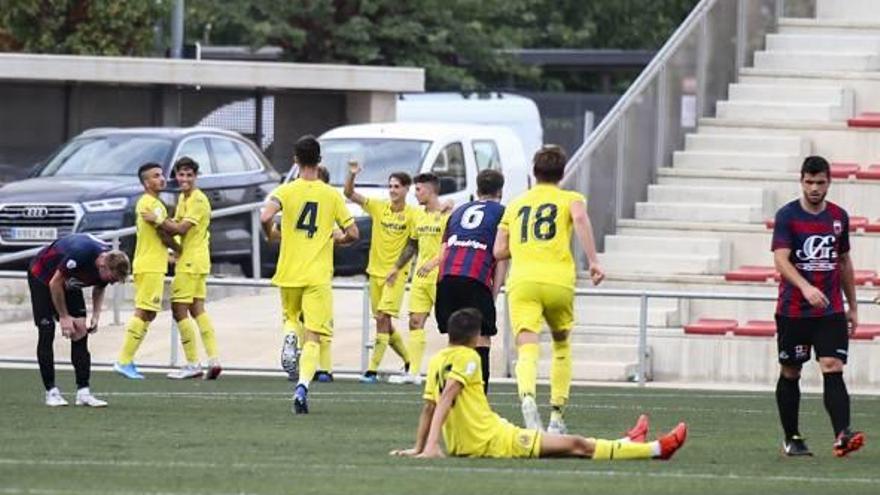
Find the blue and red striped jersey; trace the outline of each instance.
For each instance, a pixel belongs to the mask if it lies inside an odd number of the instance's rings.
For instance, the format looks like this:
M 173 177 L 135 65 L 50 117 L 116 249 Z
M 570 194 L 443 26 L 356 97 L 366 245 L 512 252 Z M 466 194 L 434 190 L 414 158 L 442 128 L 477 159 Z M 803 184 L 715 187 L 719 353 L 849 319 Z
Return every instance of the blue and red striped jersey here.
M 849 218 L 846 211 L 834 203 L 826 202 L 826 207 L 820 214 L 813 214 L 804 210 L 799 200 L 794 200 L 779 209 L 776 215 L 771 250 L 790 249 L 789 260 L 806 280 L 824 293 L 830 303 L 826 308 L 814 308 L 804 297 L 801 291 L 783 277 L 780 282 L 776 313 L 788 317 L 816 317 L 840 313 L 844 312 L 843 295 L 839 257 L 850 251 L 849 232 Z
M 463 204 L 454 211 L 448 220 L 444 236 L 446 252 L 444 261 L 440 268 L 439 280 L 448 275 L 472 278 L 492 288 L 495 263 L 493 250 L 497 229 L 504 212 L 504 207 L 496 201 L 477 200 Z
M 72 234 L 55 241 L 38 252 L 31 261 L 29 268 L 30 273 L 38 280 L 47 285 L 58 269 L 67 277 L 66 288 L 79 288 L 91 286 L 107 286 L 101 279 L 95 261 L 100 254 L 111 249 L 109 244 L 89 234 Z

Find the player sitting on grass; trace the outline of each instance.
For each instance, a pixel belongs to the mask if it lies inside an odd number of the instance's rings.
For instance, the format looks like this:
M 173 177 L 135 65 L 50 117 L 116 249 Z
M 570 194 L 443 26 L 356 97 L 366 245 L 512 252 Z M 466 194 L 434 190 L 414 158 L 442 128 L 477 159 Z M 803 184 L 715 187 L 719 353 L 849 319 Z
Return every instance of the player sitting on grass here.
M 424 394 L 425 404 L 421 413 L 414 448 L 390 451 L 391 455 L 408 457 L 433 458 L 445 456 L 439 445 L 441 429 L 448 454 L 455 456 L 505 458 L 580 457 L 598 460 L 649 459 L 669 459 L 686 441 L 687 425 L 681 422 L 670 432 L 656 441 L 644 443 L 648 427 L 647 417 L 642 414 L 637 424 L 624 438 L 617 440 L 605 440 L 572 435 L 554 434 L 519 428 L 508 422 L 491 410 L 483 388 L 480 359 L 475 350 L 482 324 L 480 313 L 471 307 L 452 313 L 448 323 L 449 346 L 438 353 L 430 361 Z

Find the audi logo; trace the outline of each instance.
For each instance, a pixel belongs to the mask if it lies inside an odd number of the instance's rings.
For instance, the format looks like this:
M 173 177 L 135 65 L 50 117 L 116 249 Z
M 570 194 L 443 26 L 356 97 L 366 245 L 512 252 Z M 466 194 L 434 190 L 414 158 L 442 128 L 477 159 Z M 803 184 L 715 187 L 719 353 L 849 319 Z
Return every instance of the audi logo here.
M 42 206 L 31 206 L 25 207 L 22 211 L 22 216 L 25 218 L 35 219 L 44 218 L 49 216 L 49 208 Z

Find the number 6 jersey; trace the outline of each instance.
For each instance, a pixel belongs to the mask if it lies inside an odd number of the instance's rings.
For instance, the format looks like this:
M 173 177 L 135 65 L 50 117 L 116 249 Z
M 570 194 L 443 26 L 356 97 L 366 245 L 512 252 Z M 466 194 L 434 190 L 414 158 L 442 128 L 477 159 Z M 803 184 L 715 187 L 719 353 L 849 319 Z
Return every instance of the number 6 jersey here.
M 499 202 L 487 200 L 479 200 L 466 203 L 458 207 L 449 217 L 444 234 L 443 241 L 446 245 L 446 256 L 440 269 L 439 279 L 445 276 L 459 276 L 472 278 L 492 288 L 495 264 L 493 249 L 498 226 L 505 209 Z
M 272 284 L 281 287 L 300 287 L 329 284 L 333 274 L 333 246 L 332 233 L 335 226 L 345 229 L 354 222 L 341 194 L 332 187 L 319 180 L 306 180 L 299 178 L 292 182 L 280 186 L 272 192 L 269 199 L 279 205 L 282 213 L 280 254 Z
M 576 201 L 586 202 L 585 196 L 573 191 L 564 190 L 553 184 L 539 184 L 509 202 L 499 227 L 509 232 L 509 243 L 511 255 L 511 266 L 507 286 L 513 286 L 520 282 L 538 282 L 574 288 L 576 275 L 574 262 L 571 251 L 571 238 L 573 226 L 569 206 Z

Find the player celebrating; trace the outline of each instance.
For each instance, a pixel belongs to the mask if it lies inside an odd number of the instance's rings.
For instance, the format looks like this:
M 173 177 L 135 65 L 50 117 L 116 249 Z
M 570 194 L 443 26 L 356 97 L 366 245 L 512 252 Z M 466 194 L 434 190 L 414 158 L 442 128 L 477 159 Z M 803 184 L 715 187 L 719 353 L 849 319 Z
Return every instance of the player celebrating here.
M 474 351 L 482 326 L 480 313 L 474 309 L 464 309 L 453 313 L 448 323 L 449 346 L 431 358 L 423 397 L 425 401 L 417 429 L 415 446 L 411 449 L 393 450 L 391 455 L 431 458 L 444 456 L 439 444 L 441 433 L 448 453 L 454 456 L 504 458 L 579 457 L 600 460 L 652 459 L 669 459 L 686 442 L 687 424 L 681 423 L 668 434 L 653 442 L 644 443 L 648 426 L 647 417 L 643 415 L 635 427 L 623 438 L 615 441 L 539 432 L 534 429 L 521 429 L 511 424 L 491 410 L 483 388 L 482 378 L 478 371 L 480 356 Z
M 332 334 L 332 315 L 333 307 L 331 283 L 333 274 L 333 245 L 335 236 L 340 243 L 358 239 L 358 230 L 340 194 L 330 186 L 319 179 L 317 169 L 321 159 L 319 142 L 312 136 L 302 136 L 294 146 L 295 159 L 301 170 L 300 177 L 292 182 L 281 185 L 272 192 L 261 214 L 261 222 L 269 239 L 276 237 L 275 213 L 283 212 L 280 232 L 281 246 L 276 272 L 271 282 L 281 288 L 281 299 L 286 322 L 292 320 L 302 313 L 304 342 L 299 365 L 299 379 L 293 397 L 293 411 L 297 414 L 309 413 L 307 394 L 309 386 L 318 366 L 320 336 Z M 336 225 L 345 230 L 343 234 L 333 230 Z
M 412 280 L 410 297 L 409 342 L 410 368 L 405 374 L 392 376 L 389 380 L 401 383 L 421 383 L 421 365 L 426 345 L 426 338 L 424 328 L 428 315 L 433 307 L 436 297 L 436 286 L 442 239 L 449 214 L 439 199 L 439 178 L 432 173 L 423 173 L 414 177 L 415 195 L 420 205 L 424 206 L 424 210 L 418 211 L 410 239 L 388 279 L 393 283 L 401 270 L 408 266 L 412 257 L 417 254 L 416 272 Z
M 511 201 L 502 217 L 494 248 L 496 259 L 511 258 L 510 276 L 507 282 L 509 311 L 518 352 L 516 374 L 523 415 L 527 428 L 540 430 L 542 426 L 535 399 L 539 342 L 542 320 L 546 320 L 552 335 L 551 398 L 552 413 L 547 432 L 565 434 L 563 410 L 569 396 L 572 362 L 569 336 L 574 323 L 573 306 L 576 273 L 571 248 L 571 233 L 574 228 L 589 263 L 590 275 L 594 286 L 604 279 L 604 273 L 599 264 L 584 196 L 579 193 L 560 189 L 557 185 L 563 176 L 567 156 L 559 146 L 549 145 L 535 153 L 533 171 L 538 183 L 533 188 Z
M 148 163 L 139 168 L 138 175 L 145 191 L 135 206 L 137 238 L 133 263 L 134 284 L 136 288 L 134 313 L 126 325 L 124 341 L 113 370 L 130 379 L 143 379 L 144 377 L 138 370 L 133 359 L 147 332 L 148 326 L 153 320 L 160 309 L 164 291 L 164 278 L 168 268 L 168 247 L 179 254 L 181 249 L 178 243 L 168 234 L 157 226 L 167 219 L 167 209 L 158 196 L 165 187 L 166 183 L 161 165 L 154 163 Z M 147 221 L 142 215 L 147 212 L 152 213 L 153 221 Z
M 111 251 L 108 244 L 88 234 L 72 234 L 53 242 L 36 254 L 29 265 L 28 278 L 34 321 L 38 331 L 37 358 L 43 383 L 46 391 L 45 404 L 51 407 L 64 406 L 68 404 L 55 384 L 54 351 L 55 319 L 59 320 L 63 336 L 71 339 L 71 359 L 75 372 L 77 391 L 75 404 L 93 407 L 105 407 L 107 403 L 94 397 L 90 392 L 89 385 L 91 360 L 88 348 L 88 334 L 97 331 L 101 313 L 106 284 L 124 281 L 129 272 L 130 264 L 127 256 L 122 251 Z M 83 287 L 92 287 L 92 315 L 90 325 L 86 327 L 86 308 L 82 291 Z
M 776 268 L 781 274 L 776 312 L 778 354 L 781 370 L 776 389 L 776 399 L 784 434 L 783 453 L 790 456 L 812 455 L 800 433 L 798 425 L 800 394 L 799 382 L 802 364 L 810 359 L 810 348 L 814 348 L 824 379 L 824 403 L 830 417 L 835 437 L 833 452 L 836 456 L 843 456 L 860 448 L 865 441 L 864 433 L 850 430 L 850 400 L 843 378 L 843 369 L 847 361 L 849 337 L 858 327 L 858 313 L 849 239 L 849 218 L 846 211 L 825 199 L 831 181 L 830 166 L 823 157 L 811 156 L 804 160 L 801 170 L 802 197 L 786 204 L 776 214 L 772 245 Z M 847 299 L 848 310 L 844 311 L 843 294 Z
M 500 203 L 505 178 L 499 171 L 488 169 L 477 174 L 477 200 L 463 204 L 454 211 L 448 221 L 444 234 L 436 303 L 436 317 L 440 333 L 446 333 L 449 317 L 457 310 L 471 307 L 478 310 L 482 317 L 482 330 L 475 350 L 480 356 L 484 390 L 488 387 L 490 371 L 490 357 L 491 337 L 497 333 L 495 299 L 507 275 L 508 260 L 496 261 L 492 253 L 499 223 L 505 210 Z
M 211 207 L 208 198 L 195 184 L 200 166 L 189 157 L 181 157 L 174 165 L 173 170 L 181 192 L 178 198 L 174 219 L 166 219 L 157 225 L 168 234 L 182 236 L 181 246 L 182 251 L 177 263 L 171 287 L 172 312 L 179 329 L 181 341 L 187 361 L 181 369 L 168 374 L 168 378 L 179 379 L 195 378 L 204 375 L 199 363 L 195 335 L 197 325 L 208 359 L 208 370 L 205 379 L 216 379 L 222 370 L 219 360 L 215 332 L 212 322 L 205 310 L 205 300 L 207 293 L 206 279 L 211 267 L 209 240 L 209 228 L 211 217 Z M 148 223 L 154 223 L 158 220 L 153 212 L 146 211 L 140 214 Z
M 357 204 L 372 218 L 371 242 L 367 272 L 370 283 L 371 308 L 376 321 L 377 333 L 372 356 L 368 369 L 361 378 L 362 383 L 378 383 L 377 371 L 388 345 L 403 359 L 405 372 L 409 370 L 410 358 L 407 348 L 399 332 L 393 327 L 392 319 L 397 317 L 402 303 L 406 282 L 409 276 L 409 265 L 395 271 L 395 263 L 399 258 L 413 230 L 418 209 L 406 203 L 406 197 L 412 182 L 410 176 L 403 172 L 393 172 L 388 178 L 389 200 L 368 198 L 356 192 L 354 188 L 355 179 L 361 168 L 357 162 L 351 162 L 344 189 L 345 197 Z

